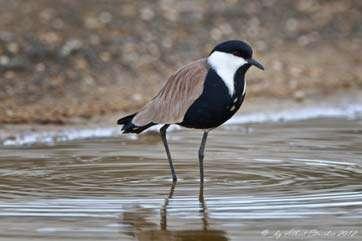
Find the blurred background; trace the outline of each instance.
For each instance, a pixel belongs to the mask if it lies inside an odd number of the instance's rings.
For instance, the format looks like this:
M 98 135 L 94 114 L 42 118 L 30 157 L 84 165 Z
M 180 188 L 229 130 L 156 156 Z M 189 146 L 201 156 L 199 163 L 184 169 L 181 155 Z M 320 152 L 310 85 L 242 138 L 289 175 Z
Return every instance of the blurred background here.
M 351 89 L 362 89 L 362 2 L 358 0 L 298 0 L 294 1 L 278 0 L 239 1 L 235 0 L 220 1 L 132 0 L 80 0 L 76 1 L 70 0 L 0 0 L 0 123 L 66 123 L 73 119 L 86 120 L 92 117 L 124 112 L 136 109 L 153 96 L 171 73 L 184 64 L 207 55 L 214 45 L 224 40 L 239 39 L 248 41 L 254 47 L 254 55 L 267 67 L 265 72 L 252 71 L 248 75 L 248 97 L 250 101 L 259 97 L 285 99 L 303 101 L 310 96 L 322 96 Z

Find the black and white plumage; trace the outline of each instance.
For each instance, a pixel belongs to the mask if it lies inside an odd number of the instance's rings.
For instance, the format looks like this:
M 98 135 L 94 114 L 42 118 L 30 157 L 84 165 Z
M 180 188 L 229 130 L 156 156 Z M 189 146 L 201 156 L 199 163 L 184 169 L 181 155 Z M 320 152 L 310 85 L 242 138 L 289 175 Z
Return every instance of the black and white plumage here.
M 165 147 L 171 170 L 173 181 L 177 180 L 166 138 L 166 130 L 171 124 L 175 124 L 189 128 L 201 129 L 205 130 L 203 136 L 199 151 L 200 177 L 202 183 L 204 178 L 203 171 L 203 158 L 205 145 L 208 133 L 210 130 L 219 126 L 232 117 L 240 107 L 244 99 L 246 92 L 246 86 L 245 75 L 248 69 L 252 66 L 256 66 L 257 68 L 264 69 L 262 65 L 252 58 L 252 49 L 246 42 L 235 40 L 220 43 L 215 47 L 207 58 L 198 60 L 183 67 L 170 77 L 157 95 L 138 112 L 119 119 L 118 124 L 123 125 L 122 129 L 124 133 L 139 133 L 152 126 L 158 124 L 164 125 L 160 130 L 163 143 Z

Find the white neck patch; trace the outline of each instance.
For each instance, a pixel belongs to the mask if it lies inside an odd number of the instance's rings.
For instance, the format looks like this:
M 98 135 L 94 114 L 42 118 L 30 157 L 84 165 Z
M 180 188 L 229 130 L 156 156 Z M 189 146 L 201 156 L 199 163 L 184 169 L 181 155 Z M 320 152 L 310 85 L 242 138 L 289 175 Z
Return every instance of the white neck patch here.
M 242 66 L 247 63 L 246 60 L 240 57 L 235 56 L 232 54 L 222 52 L 218 51 L 215 51 L 209 56 L 207 60 L 209 65 L 212 67 L 221 78 L 225 84 L 229 91 L 231 97 L 234 93 L 234 76 L 236 71 Z M 245 86 L 244 86 L 244 92 L 245 90 Z

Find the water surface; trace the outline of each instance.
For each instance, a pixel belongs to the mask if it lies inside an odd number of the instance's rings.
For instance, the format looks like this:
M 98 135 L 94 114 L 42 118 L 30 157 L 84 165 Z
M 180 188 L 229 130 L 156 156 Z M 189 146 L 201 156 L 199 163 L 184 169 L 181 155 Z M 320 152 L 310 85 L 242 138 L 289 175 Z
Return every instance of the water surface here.
M 59 143 L 52 145 L 14 146 L 0 147 L 0 240 L 206 240 L 362 240 L 362 119 L 316 119 L 286 123 L 231 125 L 212 131 L 207 142 L 205 162 L 205 185 L 200 187 L 198 176 L 197 151 L 201 136 L 200 131 L 182 130 L 170 133 L 169 139 L 179 182 L 172 186 L 166 157 L 158 135 L 146 134 L 137 139 L 124 138 L 114 138 L 83 140 Z

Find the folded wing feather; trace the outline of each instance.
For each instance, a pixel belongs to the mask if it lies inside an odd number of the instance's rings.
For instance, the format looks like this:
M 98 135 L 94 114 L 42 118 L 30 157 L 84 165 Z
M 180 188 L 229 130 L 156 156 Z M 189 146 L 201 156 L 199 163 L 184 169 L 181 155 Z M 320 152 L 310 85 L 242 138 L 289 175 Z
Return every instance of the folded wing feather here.
M 200 59 L 183 67 L 170 77 L 158 94 L 136 114 L 132 121 L 132 123 L 138 126 L 143 126 L 151 123 L 168 124 L 181 123 L 187 111 L 197 98 L 199 98 L 203 91 L 204 83 L 208 70 L 206 59 Z

